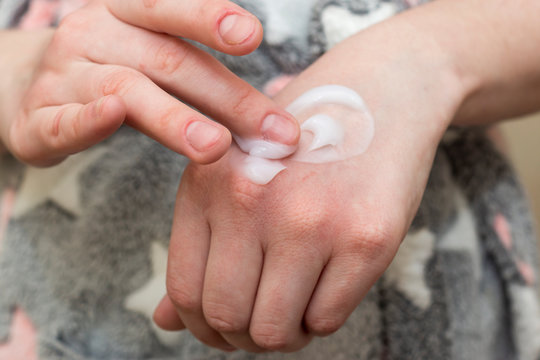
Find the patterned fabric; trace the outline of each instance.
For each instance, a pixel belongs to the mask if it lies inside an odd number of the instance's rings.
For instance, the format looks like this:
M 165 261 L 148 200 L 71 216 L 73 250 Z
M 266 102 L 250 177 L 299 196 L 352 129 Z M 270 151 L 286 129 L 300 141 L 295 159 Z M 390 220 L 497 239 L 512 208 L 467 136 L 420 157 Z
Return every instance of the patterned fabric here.
M 340 331 L 324 339 L 317 339 L 300 353 L 255 355 L 242 352 L 225 353 L 203 346 L 187 332 L 167 333 L 157 329 L 151 320 L 152 307 L 165 292 L 166 255 L 177 183 L 188 161 L 130 129 L 123 128 L 112 138 L 49 169 L 37 169 L 23 166 L 7 155 L 0 158 L 0 360 L 79 359 L 383 359 L 540 359 L 540 309 L 536 291 L 538 268 L 534 234 L 526 200 L 511 167 L 481 131 L 449 130 L 440 146 L 420 209 L 393 263 Z M 273 92 L 332 46 L 356 31 L 421 2 L 413 0 L 248 0 L 237 2 L 260 17 L 266 29 L 264 44 L 254 54 L 239 58 L 216 54 L 219 59 L 255 86 Z M 53 24 L 82 2 L 58 0 L 0 0 L 0 25 L 30 28 Z

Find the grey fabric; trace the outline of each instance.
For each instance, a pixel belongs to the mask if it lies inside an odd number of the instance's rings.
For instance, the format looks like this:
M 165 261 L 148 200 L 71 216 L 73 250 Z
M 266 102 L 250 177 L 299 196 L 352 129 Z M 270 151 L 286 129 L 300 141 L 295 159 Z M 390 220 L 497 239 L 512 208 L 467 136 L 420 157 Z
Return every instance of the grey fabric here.
M 534 282 L 529 275 L 538 273 L 535 237 L 525 197 L 508 162 L 492 145 L 480 129 L 450 130 L 439 148 L 421 206 L 411 228 L 391 266 L 340 330 L 327 338 L 316 339 L 306 348 L 295 354 L 248 354 L 244 352 L 226 353 L 203 346 L 186 331 L 171 341 L 153 327 L 149 314 L 129 308 L 127 299 L 159 275 L 156 269 L 160 251 L 167 247 L 177 186 L 187 160 L 129 128 L 124 127 L 112 138 L 52 169 L 38 170 L 26 168 L 7 155 L 0 159 L 0 195 L 16 191 L 15 205 L 7 232 L 0 244 L 0 349 L 9 339 L 18 309 L 24 312 L 37 331 L 38 355 L 40 359 L 191 359 L 481 359 L 540 359 L 540 317 Z M 391 3 L 398 12 L 411 6 L 407 1 L 304 0 L 311 3 L 309 11 L 303 10 L 305 29 L 295 28 L 288 36 L 268 34 L 258 51 L 241 59 L 213 52 L 219 59 L 249 82 L 261 88 L 280 75 L 298 73 L 328 48 L 330 35 L 321 20 L 329 7 L 339 7 L 348 11 L 350 21 L 361 21 L 363 16 Z M 239 3 L 259 16 L 265 26 L 276 19 L 270 19 L 270 6 L 288 6 L 280 1 L 260 0 Z M 0 0 L 0 9 L 10 9 L 9 16 L 14 17 L 22 1 Z M 35 202 L 27 188 L 33 182 L 46 196 Z M 39 181 L 46 178 L 57 179 L 51 186 Z M 65 196 L 74 191 L 75 199 Z
M 0 0 L 0 29 L 9 27 L 14 26 L 27 9 L 30 2 L 30 0 L 24 0 L 26 1 L 18 0 Z

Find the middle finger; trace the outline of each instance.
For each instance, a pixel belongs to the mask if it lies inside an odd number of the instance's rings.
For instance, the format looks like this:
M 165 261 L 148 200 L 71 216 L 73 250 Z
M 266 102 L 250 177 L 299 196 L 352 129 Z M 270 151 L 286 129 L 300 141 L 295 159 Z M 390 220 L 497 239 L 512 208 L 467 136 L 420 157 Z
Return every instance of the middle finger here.
M 248 226 L 241 226 L 247 222 L 236 221 L 218 222 L 211 224 L 212 236 L 205 277 L 203 295 L 203 309 L 206 319 L 210 326 L 217 330 L 233 346 L 252 352 L 259 352 L 263 350 L 252 341 L 248 333 L 250 321 L 262 267 L 263 255 L 261 246 L 257 241 L 256 232 Z
M 110 63 L 129 67 L 144 74 L 161 87 L 215 119 L 240 136 L 249 138 L 262 137 L 268 140 L 291 145 L 297 142 L 299 132 L 296 120 L 267 97 L 238 77 L 208 53 L 183 40 L 164 34 L 160 34 L 119 22 L 110 14 L 104 12 L 99 21 L 109 21 L 111 26 L 102 26 L 96 31 L 103 31 L 99 38 L 111 40 L 98 42 L 85 48 L 89 60 L 99 63 Z M 116 28 L 112 38 L 108 29 L 112 27 Z M 116 50 L 111 52 L 111 47 Z

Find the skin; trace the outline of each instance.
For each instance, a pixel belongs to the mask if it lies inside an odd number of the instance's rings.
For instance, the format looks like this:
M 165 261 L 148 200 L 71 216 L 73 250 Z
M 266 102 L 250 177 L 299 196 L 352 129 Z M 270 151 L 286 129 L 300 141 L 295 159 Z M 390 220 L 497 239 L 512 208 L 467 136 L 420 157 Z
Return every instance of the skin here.
M 407 230 L 421 199 L 437 144 L 459 100 L 454 91 L 460 85 L 442 66 L 425 63 L 423 68 L 408 59 L 416 52 L 431 52 L 435 46 L 424 48 L 419 42 L 405 53 L 398 53 L 390 46 L 369 60 L 365 59 L 366 49 L 372 49 L 364 40 L 352 39 L 332 50 L 296 79 L 275 98 L 278 103 L 285 105 L 309 88 L 329 83 L 343 84 L 362 94 L 376 121 L 376 135 L 369 149 L 363 155 L 339 162 L 323 164 L 306 164 L 284 160 L 287 169 L 266 186 L 254 185 L 230 169 L 227 157 L 209 166 L 190 165 L 185 172 L 179 189 L 169 255 L 168 274 L 168 296 L 178 311 L 182 324 L 205 344 L 227 350 L 231 346 L 251 351 L 274 350 L 288 352 L 301 349 L 315 336 L 329 335 L 340 327 L 390 262 Z M 427 66 L 432 74 L 443 75 L 416 81 Z M 158 324 L 171 315 L 158 308 L 155 318 Z M 378 58 L 394 58 L 382 67 Z M 353 76 L 346 70 L 359 63 Z M 374 45 L 380 39 L 372 38 Z
M 56 30 L 51 29 L 34 32 L 10 31 L 0 32 L 0 47 L 7 50 L 0 55 L 0 72 L 6 77 L 0 86 L 0 135 L 2 146 L 24 162 L 40 166 L 54 165 L 69 155 L 84 150 L 111 135 L 123 123 L 130 125 L 172 149 L 199 163 L 207 163 L 219 159 L 229 148 L 231 136 L 227 128 L 245 137 L 262 137 L 289 145 L 297 144 L 299 133 L 296 121 L 272 101 L 238 78 L 212 57 L 177 36 L 193 40 L 233 55 L 243 55 L 255 50 L 262 38 L 262 27 L 255 17 L 233 3 L 223 0 L 209 0 L 194 2 L 187 0 L 144 1 L 96 0 L 64 19 Z M 246 19 L 243 36 L 221 37 L 221 24 L 230 15 Z M 261 131 L 263 119 L 270 114 L 282 115 L 283 125 L 266 132 Z M 206 138 L 196 143 L 189 135 L 189 126 L 197 122 L 207 128 L 198 135 Z M 225 125 L 221 126 L 186 105 L 193 105 L 205 114 Z
M 363 96 L 376 121 L 375 140 L 364 155 L 340 162 L 316 165 L 284 161 L 288 168 L 266 186 L 255 185 L 235 174 L 225 158 L 209 166 L 191 164 L 185 171 L 178 193 L 169 256 L 167 283 L 168 294 L 157 309 L 154 318 L 159 325 L 170 330 L 186 328 L 205 344 L 225 350 L 242 349 L 250 351 L 296 351 L 307 345 L 314 336 L 326 336 L 339 329 L 392 260 L 419 205 L 438 143 L 449 125 L 489 124 L 506 117 L 539 109 L 540 81 L 540 55 L 534 45 L 540 40 L 540 25 L 534 15 L 540 10 L 540 3 L 533 1 L 504 2 L 505 12 L 500 12 L 501 1 L 440 0 L 394 18 L 348 39 L 330 51 L 293 81 L 274 99 L 284 107 L 307 89 L 324 84 L 336 83 L 351 87 Z
M 193 12 L 183 19 L 171 19 L 170 2 L 96 1 L 67 20 L 55 31 L 29 49 L 16 40 L 7 48 L 19 49 L 23 61 L 14 61 L 2 52 L 0 63 L 3 74 L 17 74 L 0 84 L 1 137 L 8 150 L 28 162 L 47 165 L 98 141 L 113 132 L 123 121 L 158 139 L 162 143 L 201 162 L 215 160 L 228 145 L 227 135 L 205 154 L 196 153 L 169 131 L 186 124 L 185 108 L 177 101 L 166 114 L 146 114 L 147 109 L 160 109 L 160 101 L 171 101 L 156 86 L 163 87 L 234 129 L 244 128 L 245 122 L 233 122 L 230 113 L 256 119 L 244 136 L 256 135 L 264 114 L 278 110 L 312 87 L 335 82 L 353 88 L 363 97 L 376 120 L 376 137 L 365 155 L 332 164 L 306 164 L 284 161 L 288 169 L 266 186 L 255 185 L 231 172 L 227 157 L 207 166 L 192 163 L 185 171 L 178 193 L 169 254 L 167 295 L 155 312 L 155 322 L 170 331 L 186 327 L 205 344 L 227 350 L 240 348 L 256 352 L 272 350 L 294 351 L 306 346 L 314 336 L 324 336 L 338 330 L 393 258 L 419 205 L 436 147 L 449 124 L 485 124 L 538 109 L 540 92 L 540 55 L 535 44 L 540 43 L 539 3 L 535 0 L 439 0 L 386 21 L 341 43 L 300 75 L 271 102 L 256 92 L 252 97 L 234 96 L 237 80 L 208 58 L 192 53 L 195 65 L 169 68 L 158 52 L 135 53 L 142 46 L 130 46 L 130 41 L 146 41 L 144 49 L 162 48 L 155 43 L 179 45 L 178 41 L 161 33 L 183 35 L 181 30 L 199 29 L 185 36 L 236 55 L 251 51 L 259 41 L 241 43 L 238 52 L 215 39 L 216 23 L 233 6 L 226 2 L 203 1 L 196 3 L 220 10 L 190 22 Z M 206 109 L 191 92 L 200 85 L 228 91 L 217 92 Z M 84 115 L 84 106 L 105 97 L 99 115 Z M 118 70 L 133 82 L 123 89 L 124 81 L 99 81 Z M 195 67 L 199 71 L 188 90 L 176 87 Z M 81 44 L 95 41 L 97 33 L 103 44 L 96 42 L 99 51 L 89 55 Z M 61 106 L 74 110 L 54 127 Z M 130 56 L 120 60 L 110 49 L 118 46 Z M 95 26 L 98 19 L 111 30 L 105 33 Z M 111 94 L 91 91 L 104 88 L 121 89 Z M 249 116 L 260 104 L 264 104 L 257 117 Z M 130 95 L 143 97 L 145 101 L 129 101 Z M 144 62 L 124 63 L 140 56 Z M 205 74 L 219 75 L 213 82 Z M 172 121 L 167 115 L 181 113 Z M 2 42 L 13 35 L 2 34 Z M 174 4 L 192 4 L 186 0 Z

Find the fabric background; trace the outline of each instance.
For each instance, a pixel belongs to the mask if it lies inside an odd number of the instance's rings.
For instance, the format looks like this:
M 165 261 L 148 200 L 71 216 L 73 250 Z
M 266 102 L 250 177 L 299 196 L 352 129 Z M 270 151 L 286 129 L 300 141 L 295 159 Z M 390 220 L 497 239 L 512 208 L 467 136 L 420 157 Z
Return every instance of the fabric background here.
M 164 293 L 165 263 L 176 189 L 187 160 L 171 152 L 126 126 L 101 145 L 71 157 L 59 166 L 46 169 L 27 168 L 6 154 L 0 161 L 0 360 L 28 359 L 422 359 L 540 359 L 540 310 L 536 292 L 538 267 L 534 235 L 525 198 L 511 167 L 480 130 L 449 130 L 438 151 L 422 204 L 411 228 L 391 266 L 339 332 L 323 339 L 317 339 L 300 353 L 255 355 L 242 352 L 228 354 L 203 346 L 187 332 L 167 333 L 157 329 L 150 319 L 154 306 Z M 239 58 L 213 53 L 234 71 L 259 89 L 271 90 L 282 77 L 293 76 L 342 39 L 378 21 L 421 2 L 417 1 L 343 0 L 260 0 L 238 2 L 260 18 L 266 30 L 264 43 L 254 54 Z M 4 27 L 37 28 L 53 24 L 82 3 L 62 0 L 0 0 L 0 24 Z

